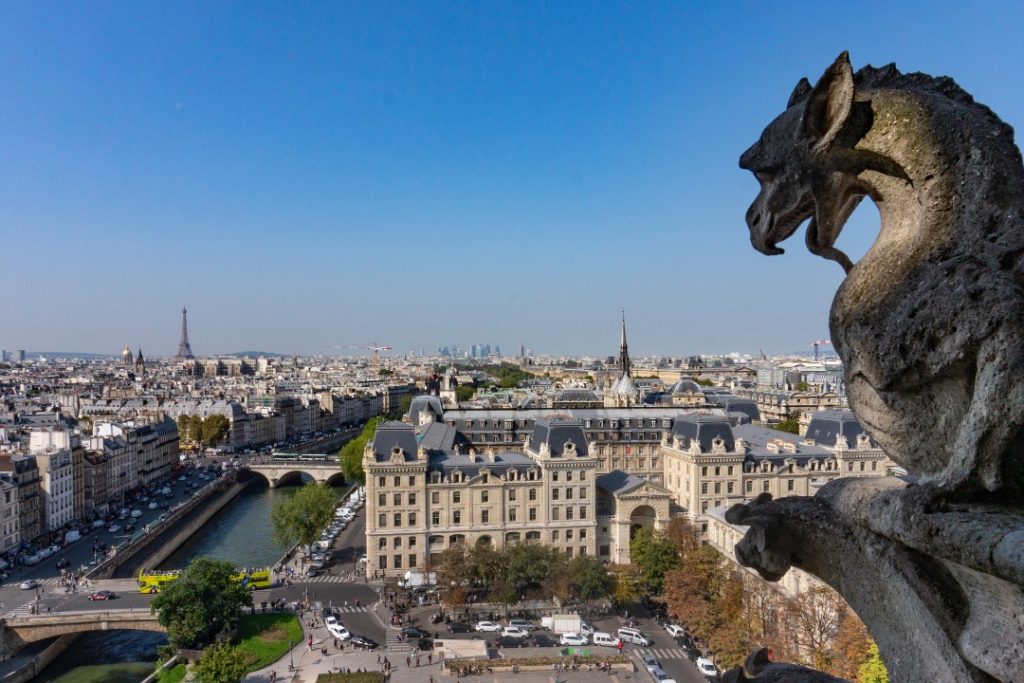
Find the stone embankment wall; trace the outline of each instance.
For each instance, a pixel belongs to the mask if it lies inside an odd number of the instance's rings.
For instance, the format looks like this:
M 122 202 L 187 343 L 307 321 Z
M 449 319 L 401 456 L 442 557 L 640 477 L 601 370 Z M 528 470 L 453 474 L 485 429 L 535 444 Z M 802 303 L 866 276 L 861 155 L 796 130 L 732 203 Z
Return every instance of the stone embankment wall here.
M 79 634 L 68 634 L 57 638 L 31 661 L 19 669 L 2 678 L 3 683 L 25 683 L 32 680 L 70 646 L 77 638 Z
M 139 539 L 118 547 L 116 555 L 98 565 L 85 576 L 91 579 L 101 579 L 112 578 L 119 569 L 127 565 L 138 567 L 144 564 L 151 566 L 166 558 L 229 502 L 255 480 L 239 483 L 233 477 L 210 486 L 172 512 L 159 527 Z M 181 526 L 181 522 L 186 519 L 187 523 Z

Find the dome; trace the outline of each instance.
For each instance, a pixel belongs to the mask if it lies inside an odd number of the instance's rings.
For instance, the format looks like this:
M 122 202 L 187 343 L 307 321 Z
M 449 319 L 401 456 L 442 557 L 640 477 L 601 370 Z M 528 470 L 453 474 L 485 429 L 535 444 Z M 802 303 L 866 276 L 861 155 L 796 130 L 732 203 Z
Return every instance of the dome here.
M 703 392 L 700 385 L 690 378 L 682 378 L 671 386 L 671 393 L 674 395 L 687 394 L 699 394 Z
M 133 353 L 128 345 L 126 344 L 121 353 L 122 361 L 127 363 L 132 362 L 133 358 Z

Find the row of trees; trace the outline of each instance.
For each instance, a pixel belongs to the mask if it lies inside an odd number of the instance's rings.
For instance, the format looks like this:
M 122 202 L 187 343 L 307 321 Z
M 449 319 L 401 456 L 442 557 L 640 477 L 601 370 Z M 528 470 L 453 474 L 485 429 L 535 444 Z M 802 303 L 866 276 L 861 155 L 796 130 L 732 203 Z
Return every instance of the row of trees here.
M 365 483 L 365 475 L 362 464 L 363 452 L 366 444 L 373 440 L 378 425 L 385 421 L 381 416 L 368 421 L 359 435 L 344 445 L 339 452 L 339 460 L 341 469 L 346 480 L 361 483 Z
M 324 483 L 308 482 L 297 490 L 292 496 L 275 501 L 271 513 L 271 517 L 274 539 L 278 544 L 288 546 L 298 543 L 304 546 L 310 546 L 334 518 L 334 513 L 339 500 L 331 487 Z
M 631 545 L 632 571 L 622 567 L 616 593 L 627 594 L 630 583 L 639 591 L 644 590 L 663 595 L 671 612 L 675 613 L 691 632 L 715 652 L 721 665 L 738 666 L 749 653 L 761 647 L 769 647 L 777 660 L 801 663 L 843 678 L 881 683 L 884 669 L 865 627 L 837 592 L 823 586 L 804 591 L 796 598 L 789 598 L 772 585 L 730 563 L 711 546 L 701 543 L 701 533 L 685 518 L 676 518 L 665 532 L 638 530 Z
M 220 443 L 226 438 L 230 431 L 230 421 L 224 415 L 214 414 L 203 419 L 197 416 L 181 415 L 177 421 L 180 440 L 202 446 L 212 446 Z
M 526 544 L 521 543 L 498 550 L 489 545 L 478 544 L 470 549 L 461 544 L 446 549 L 430 569 L 438 573 L 439 584 L 445 587 L 444 603 L 455 609 L 466 604 L 470 592 L 476 587 L 486 591 L 486 600 L 509 607 L 523 600 L 556 598 L 561 604 L 578 603 L 585 606 L 592 600 L 608 596 L 614 587 L 613 579 L 599 560 L 589 556 L 568 557 L 554 548 L 532 543 Z

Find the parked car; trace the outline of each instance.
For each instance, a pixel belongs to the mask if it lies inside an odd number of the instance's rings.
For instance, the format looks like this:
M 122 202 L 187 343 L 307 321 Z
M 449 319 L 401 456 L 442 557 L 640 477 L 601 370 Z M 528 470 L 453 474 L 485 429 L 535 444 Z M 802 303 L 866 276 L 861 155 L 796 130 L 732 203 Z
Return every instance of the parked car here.
M 497 648 L 518 648 L 530 645 L 527 639 L 514 636 L 501 635 L 492 642 L 492 647 Z
M 476 624 L 475 630 L 479 632 L 496 632 L 500 631 L 502 627 L 498 624 L 494 622 L 488 621 L 481 621 Z
M 62 558 L 57 561 L 55 566 L 59 570 L 67 567 L 70 565 L 70 561 L 66 558 Z
M 120 526 L 116 524 L 112 524 L 108 527 L 107 531 L 110 533 L 116 533 L 120 531 Z
M 336 617 L 332 616 L 328 616 L 325 620 L 325 625 L 331 636 L 340 640 L 345 641 L 351 639 L 352 635 Z
M 19 588 L 23 590 L 32 590 L 38 588 L 40 584 L 37 580 L 33 579 L 23 581 L 19 584 Z
M 587 637 L 576 633 L 565 633 L 559 638 L 559 643 L 564 646 L 584 646 L 588 644 L 588 640 Z
M 704 657 L 699 657 L 696 662 L 697 668 L 706 676 L 718 677 L 718 669 L 712 661 Z
M 94 593 L 89 596 L 89 600 L 94 601 L 106 600 L 110 600 L 114 599 L 118 597 L 116 593 L 108 590 L 102 590 Z
M 367 637 L 355 635 L 351 637 L 349 642 L 355 647 L 368 650 L 377 648 L 379 643 Z
M 665 630 L 671 637 L 676 638 L 682 637 L 686 635 L 685 629 L 681 626 L 676 624 L 669 623 L 665 625 Z
M 471 632 L 475 629 L 468 624 L 461 622 L 452 622 L 446 625 L 447 631 L 450 633 L 467 633 Z
M 532 644 L 536 647 L 554 647 L 560 644 L 556 639 L 549 635 L 541 633 L 534 636 L 531 640 Z
M 663 669 L 658 667 L 650 672 L 652 677 L 656 683 L 675 683 Z
M 422 651 L 428 651 L 433 650 L 433 643 L 432 639 L 424 637 L 417 640 L 417 645 L 418 649 Z
M 307 577 L 313 577 L 317 576 L 318 572 L 317 568 L 312 565 L 307 568 L 305 573 Z
M 539 627 L 533 623 L 527 620 L 523 619 L 509 619 L 509 626 L 514 626 L 522 629 L 528 632 L 537 631 Z
M 529 636 L 529 632 L 526 630 L 517 626 L 507 626 L 502 629 L 501 633 L 503 637 L 513 637 L 521 639 L 525 639 Z
M 149 503 L 148 508 L 150 510 L 155 510 L 159 508 L 159 504 L 157 501 L 153 501 Z

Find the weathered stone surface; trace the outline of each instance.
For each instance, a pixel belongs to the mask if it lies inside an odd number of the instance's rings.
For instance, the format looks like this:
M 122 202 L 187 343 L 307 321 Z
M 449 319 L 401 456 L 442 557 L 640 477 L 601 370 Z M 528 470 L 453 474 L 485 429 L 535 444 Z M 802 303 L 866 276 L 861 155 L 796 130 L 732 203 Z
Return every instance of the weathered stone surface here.
M 724 683 L 784 683 L 797 680 L 807 683 L 847 683 L 843 680 L 817 671 L 794 665 L 770 662 L 767 649 L 761 649 L 748 656 L 743 666 L 732 669 L 723 674 L 722 679 Z
M 805 79 L 798 84 L 787 107 L 739 161 L 758 177 L 762 190 L 746 215 L 753 245 L 769 255 L 808 218 L 806 241 L 811 252 L 840 263 L 848 273 L 834 300 L 830 317 L 832 342 L 843 360 L 851 408 L 886 453 L 918 479 L 913 487 L 895 479 L 833 481 L 812 498 L 759 499 L 730 509 L 728 520 L 751 526 L 735 553 L 741 563 L 776 581 L 793 565 L 817 575 L 840 592 L 862 618 L 877 641 L 893 681 L 1024 681 L 1024 342 L 1024 166 L 1011 129 L 949 79 L 868 67 L 854 74 L 844 52 L 812 88 Z M 876 202 L 882 221 L 879 237 L 856 265 L 833 244 L 863 196 Z M 794 669 L 785 680 L 818 680 Z
M 848 273 L 833 302 L 830 319 L 832 342 L 844 363 L 851 406 L 865 428 L 893 460 L 948 492 L 1001 491 L 1009 501 L 1024 493 L 1024 261 L 1024 168 L 1010 128 L 949 79 L 899 73 L 894 66 L 853 72 L 844 52 L 810 90 L 802 80 L 785 110 L 742 156 L 739 164 L 757 175 L 762 190 L 746 214 L 753 245 L 768 255 L 783 252 L 776 246 L 810 218 L 805 241 L 811 252 L 841 263 Z M 856 266 L 834 244 L 849 216 L 865 195 L 876 202 L 883 222 L 876 243 Z

